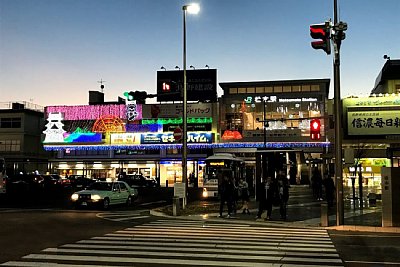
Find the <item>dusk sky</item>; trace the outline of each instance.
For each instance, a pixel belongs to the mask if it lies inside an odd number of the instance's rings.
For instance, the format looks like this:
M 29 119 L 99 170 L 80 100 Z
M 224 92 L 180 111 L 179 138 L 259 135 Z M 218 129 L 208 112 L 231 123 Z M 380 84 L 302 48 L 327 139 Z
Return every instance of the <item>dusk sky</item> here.
M 88 90 L 98 90 L 100 78 L 105 80 L 105 101 L 114 101 L 126 91 L 138 91 L 156 92 L 156 73 L 162 66 L 171 71 L 177 65 L 182 68 L 182 42 L 183 37 L 182 6 L 190 1 L 174 0 L 0 0 L 0 102 L 27 101 L 44 106 L 51 105 L 79 105 L 88 103 Z M 187 66 L 193 65 L 198 70 L 208 65 L 218 70 L 217 75 L 218 82 L 258 81 L 327 78 L 331 78 L 330 97 L 333 97 L 333 55 L 327 56 L 324 51 L 312 49 L 310 44 L 309 25 L 323 22 L 333 17 L 333 0 L 198 0 L 201 10 L 198 15 L 187 15 Z M 393 59 L 400 59 L 400 0 L 338 0 L 340 19 L 348 23 L 348 27 L 341 51 L 341 82 L 342 96 L 369 94 L 384 63 L 383 55 L 387 54 Z

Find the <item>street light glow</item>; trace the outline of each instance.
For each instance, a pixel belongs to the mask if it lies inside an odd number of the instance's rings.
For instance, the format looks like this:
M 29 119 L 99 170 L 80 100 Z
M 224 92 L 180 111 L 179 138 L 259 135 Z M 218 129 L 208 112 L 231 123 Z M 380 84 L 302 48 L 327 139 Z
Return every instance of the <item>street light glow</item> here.
M 183 7 L 185 11 L 186 10 L 189 14 L 198 14 L 200 10 L 200 8 L 199 4 L 195 3 L 191 3 L 193 4 L 186 5 Z

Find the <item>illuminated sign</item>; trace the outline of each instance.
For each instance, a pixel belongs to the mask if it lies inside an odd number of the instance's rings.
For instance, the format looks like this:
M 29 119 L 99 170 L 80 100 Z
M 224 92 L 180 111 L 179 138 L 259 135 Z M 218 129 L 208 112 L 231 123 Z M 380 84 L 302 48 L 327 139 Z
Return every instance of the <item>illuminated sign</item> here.
M 66 132 L 63 128 L 64 124 L 62 123 L 63 119 L 63 114 L 60 112 L 57 112 L 53 113 L 49 113 L 47 119 L 48 123 L 44 126 L 46 126 L 46 130 L 42 132 L 45 134 L 45 140 L 42 142 L 47 143 L 64 142 L 64 133 L 67 133 Z
M 347 112 L 348 124 L 348 135 L 381 135 L 396 134 L 400 134 L 400 109 L 396 110 L 387 110 L 355 111 L 351 111 Z
M 163 127 L 162 126 L 161 124 L 125 124 L 126 132 L 138 133 L 157 132 L 162 132 Z
M 111 144 L 140 144 L 140 135 L 142 134 L 132 133 L 118 133 L 114 134 L 111 134 L 110 137 Z
M 312 97 L 292 98 L 279 98 L 276 96 L 249 96 L 244 99 L 245 103 L 249 104 L 254 102 L 256 103 L 267 102 L 271 103 L 278 102 L 282 103 L 293 102 L 316 102 L 319 100 L 316 98 Z
M 400 96 L 398 95 L 396 96 L 376 97 L 353 98 L 349 98 L 343 99 L 343 103 L 344 107 L 351 107 L 372 106 L 374 107 L 379 106 L 400 106 Z
M 138 105 L 137 106 L 136 101 L 128 101 L 126 107 L 126 117 L 128 121 L 133 121 L 138 119 L 139 118 Z
M 158 119 L 144 119 L 142 120 L 142 124 L 182 124 L 183 121 L 182 118 L 160 118 Z M 210 117 L 207 117 L 203 118 L 187 118 L 187 123 L 192 124 L 197 124 L 212 123 L 212 118 Z
M 140 143 L 143 144 L 163 144 L 174 143 L 176 142 L 174 138 L 173 133 L 166 133 L 164 134 L 142 134 Z M 190 143 L 212 143 L 212 133 L 190 133 L 190 131 L 187 135 L 187 142 Z
M 221 139 L 226 140 L 237 139 L 241 139 L 244 137 L 236 130 L 233 131 L 229 130 L 225 130 L 221 138 Z
M 154 118 L 152 119 L 161 118 L 181 118 L 183 111 L 183 104 L 161 104 L 163 105 L 155 104 L 149 105 L 142 105 L 142 118 Z M 188 118 L 199 117 L 212 117 L 213 115 L 212 103 L 191 103 L 187 105 L 187 112 Z
M 224 166 L 224 162 L 209 162 L 209 165 L 212 166 Z
M 112 104 L 110 105 L 91 105 L 69 106 L 49 106 L 45 108 L 46 115 L 50 113 L 59 112 L 63 114 L 65 120 L 71 121 L 78 120 L 96 120 L 101 117 L 107 115 L 111 115 L 122 119 L 126 119 L 126 104 Z M 137 119 L 141 119 L 141 105 L 138 105 L 137 109 L 138 115 Z

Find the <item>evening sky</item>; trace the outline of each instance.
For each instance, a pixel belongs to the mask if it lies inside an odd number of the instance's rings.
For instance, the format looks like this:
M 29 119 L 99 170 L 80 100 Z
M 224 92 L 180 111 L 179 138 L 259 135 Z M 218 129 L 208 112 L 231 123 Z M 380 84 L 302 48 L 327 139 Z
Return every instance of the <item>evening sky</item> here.
M 171 71 L 178 65 L 182 70 L 182 5 L 190 2 L 179 0 L 0 0 L 0 102 L 13 101 L 28 101 L 41 105 L 69 105 L 88 104 L 88 90 L 98 90 L 100 79 L 105 80 L 105 101 L 117 100 L 126 91 L 139 90 L 156 93 L 156 72 L 163 66 Z M 187 66 L 193 65 L 198 70 L 208 65 L 218 70 L 218 82 L 259 81 L 301 79 L 333 78 L 332 55 L 328 56 L 321 50 L 313 50 L 310 45 L 309 25 L 333 19 L 333 0 L 198 0 L 201 10 L 199 15 L 187 15 Z M 339 0 L 339 19 L 348 23 L 348 27 L 341 51 L 341 82 L 342 96 L 369 94 L 374 85 L 375 80 L 385 61 L 382 56 L 386 54 L 393 59 L 400 59 L 400 25 L 399 20 L 400 0 Z M 330 90 L 330 97 L 333 97 L 333 81 Z

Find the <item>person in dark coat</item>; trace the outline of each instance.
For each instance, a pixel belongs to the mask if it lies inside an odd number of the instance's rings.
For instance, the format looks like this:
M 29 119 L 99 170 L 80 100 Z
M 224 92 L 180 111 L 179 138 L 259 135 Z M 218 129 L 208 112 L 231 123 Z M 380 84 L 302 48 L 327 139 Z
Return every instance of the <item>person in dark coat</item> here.
M 281 219 L 286 220 L 287 214 L 287 207 L 289 196 L 289 186 L 290 188 L 289 182 L 285 175 L 283 171 L 280 171 L 277 177 L 277 184 L 279 196 L 280 204 L 280 213 Z
M 312 185 L 314 198 L 317 200 L 322 200 L 322 183 L 323 183 L 321 174 L 317 167 L 313 171 L 311 181 L 312 179 Z
M 330 208 L 333 206 L 335 187 L 334 182 L 331 176 L 329 175 L 328 174 L 324 180 L 325 191 L 326 195 L 326 199 L 328 204 L 328 208 Z
M 234 195 L 234 192 L 235 188 L 232 179 L 225 174 L 224 176 L 223 174 L 222 180 L 219 186 L 220 204 L 220 213 L 219 217 L 223 217 L 223 211 L 225 203 L 227 204 L 227 208 L 228 212 L 227 218 L 230 218 L 232 213 L 232 203 Z
M 261 184 L 261 187 L 259 193 L 259 207 L 256 219 L 260 219 L 262 214 L 265 210 L 267 211 L 267 215 L 266 219 L 269 220 L 271 219 L 272 210 L 272 206 L 274 195 L 276 189 L 275 188 L 273 179 L 271 177 L 267 177 L 266 181 Z

